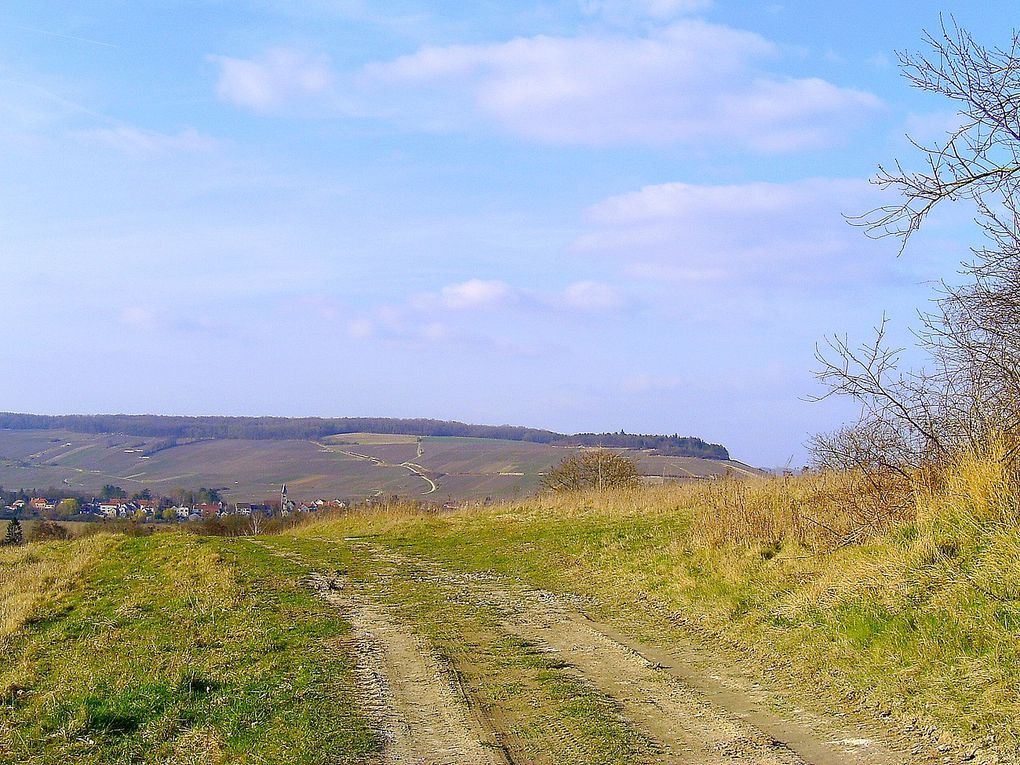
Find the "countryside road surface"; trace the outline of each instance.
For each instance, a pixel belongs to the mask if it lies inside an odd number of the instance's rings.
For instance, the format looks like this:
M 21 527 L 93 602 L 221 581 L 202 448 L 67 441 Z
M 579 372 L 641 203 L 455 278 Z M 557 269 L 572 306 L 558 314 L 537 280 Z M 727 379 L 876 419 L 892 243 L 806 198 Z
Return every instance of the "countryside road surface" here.
M 590 620 L 577 598 L 529 589 L 518 583 L 483 573 L 454 573 L 425 560 L 408 557 L 361 540 L 351 542 L 361 560 L 372 559 L 380 565 L 371 584 L 349 578 L 343 572 L 313 573 L 306 580 L 351 624 L 361 703 L 384 741 L 383 765 L 475 765 L 604 761 L 590 756 L 593 747 L 575 730 L 554 728 L 548 740 L 523 731 L 511 708 L 492 703 L 481 666 L 485 662 L 469 635 L 443 647 L 430 644 L 391 596 L 408 582 L 431 588 L 432 598 L 496 616 L 488 627 L 546 657 L 584 689 L 605 699 L 610 713 L 647 743 L 649 754 L 629 761 L 690 765 L 890 765 L 953 762 L 924 741 L 909 739 L 879 723 L 847 714 L 807 710 L 740 667 L 696 644 L 649 645 L 633 638 L 618 627 Z M 315 561 L 300 555 L 304 564 L 313 567 Z

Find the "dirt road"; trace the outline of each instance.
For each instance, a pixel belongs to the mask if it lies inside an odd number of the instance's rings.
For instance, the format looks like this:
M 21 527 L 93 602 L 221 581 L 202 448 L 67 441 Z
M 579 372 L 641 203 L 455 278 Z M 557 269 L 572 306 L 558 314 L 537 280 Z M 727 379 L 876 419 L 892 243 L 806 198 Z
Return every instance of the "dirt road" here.
M 466 700 L 460 692 L 454 676 L 406 626 L 393 617 L 385 607 L 352 594 L 349 581 L 317 575 L 310 579 L 322 597 L 342 610 L 354 628 L 353 643 L 362 706 L 373 719 L 386 742 L 383 762 L 387 765 L 419 765 L 423 763 L 470 763 L 480 765 L 505 765 L 506 760 L 497 756 L 495 746 L 483 742 L 488 734 L 470 715 Z
M 580 685 L 606 698 L 608 710 L 649 744 L 645 755 L 617 761 L 666 763 L 676 765 L 892 765 L 949 761 L 919 741 L 913 741 L 850 716 L 813 711 L 795 705 L 749 673 L 695 644 L 646 645 L 614 626 L 590 620 L 580 599 L 529 589 L 519 584 L 484 574 L 454 574 L 433 564 L 362 545 L 357 554 L 376 558 L 386 570 L 369 586 L 336 575 L 312 577 L 314 587 L 343 613 L 354 629 L 354 647 L 365 705 L 387 743 L 383 762 L 398 765 L 488 765 L 492 763 L 587 762 L 585 742 L 565 728 L 555 735 L 577 740 L 557 743 L 566 752 L 578 752 L 575 759 L 543 753 L 539 741 L 526 742 L 511 716 L 473 698 L 483 686 L 469 651 L 439 651 L 417 635 L 413 622 L 379 598 L 380 590 L 402 580 L 427 584 L 447 602 L 459 604 L 471 612 L 490 614 L 496 630 L 545 656 L 552 657 Z

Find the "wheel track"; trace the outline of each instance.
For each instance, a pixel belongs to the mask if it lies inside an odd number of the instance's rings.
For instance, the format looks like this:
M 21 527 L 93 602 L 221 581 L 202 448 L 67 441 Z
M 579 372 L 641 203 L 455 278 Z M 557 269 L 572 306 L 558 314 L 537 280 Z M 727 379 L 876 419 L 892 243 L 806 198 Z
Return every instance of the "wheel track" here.
M 380 765 L 512 765 L 500 746 L 491 741 L 491 731 L 471 709 L 463 687 L 445 663 L 438 657 L 387 607 L 366 597 L 342 574 L 311 573 L 305 579 L 322 599 L 339 610 L 351 626 L 352 632 L 345 645 L 355 659 L 355 683 L 360 705 L 384 743 Z M 303 556 L 256 541 L 265 550 L 306 567 L 313 565 Z
M 696 765 L 889 765 L 948 762 L 925 745 L 878 736 L 845 719 L 831 720 L 802 709 L 777 708 L 775 695 L 733 667 L 727 667 L 694 646 L 674 646 L 672 651 L 640 643 L 612 626 L 591 620 L 572 598 L 523 587 L 488 574 L 455 574 L 429 562 L 359 544 L 359 548 L 407 571 L 412 578 L 430 581 L 446 588 L 449 600 L 496 609 L 507 631 L 533 643 L 538 649 L 560 656 L 597 689 L 617 701 L 626 717 L 655 740 L 663 752 L 657 762 Z

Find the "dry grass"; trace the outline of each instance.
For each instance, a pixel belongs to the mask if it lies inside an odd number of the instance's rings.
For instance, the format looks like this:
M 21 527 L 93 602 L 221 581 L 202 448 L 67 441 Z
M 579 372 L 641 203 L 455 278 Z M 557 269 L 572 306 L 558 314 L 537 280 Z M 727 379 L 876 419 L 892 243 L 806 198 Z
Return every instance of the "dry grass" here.
M 100 560 L 114 539 L 107 535 L 98 535 L 72 543 L 52 543 L 44 546 L 34 545 L 0 548 L 0 656 L 5 653 L 11 638 L 25 623 L 52 602 L 81 583 L 83 571 Z
M 452 513 L 426 514 L 405 506 L 332 517 L 296 531 L 311 538 L 377 535 L 375 542 L 410 549 L 465 570 L 496 570 L 548 589 L 580 592 L 606 604 L 607 612 L 653 621 L 659 613 L 770 666 L 788 666 L 809 687 L 829 686 L 832 694 L 846 693 L 907 719 L 925 719 L 958 740 L 989 744 L 1009 758 L 1020 758 L 1020 491 L 1020 475 L 1007 445 L 993 444 L 981 455 L 970 455 L 907 480 L 859 473 L 839 473 L 645 487 L 611 492 L 546 495 L 518 503 L 473 507 Z

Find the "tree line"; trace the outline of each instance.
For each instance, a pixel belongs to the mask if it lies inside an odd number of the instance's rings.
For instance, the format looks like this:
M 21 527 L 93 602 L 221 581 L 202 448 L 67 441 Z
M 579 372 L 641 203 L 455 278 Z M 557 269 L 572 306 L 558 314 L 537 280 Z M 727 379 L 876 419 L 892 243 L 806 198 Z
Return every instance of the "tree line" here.
M 16 413 L 0 413 L 0 429 L 23 430 L 60 430 L 88 434 L 119 434 L 164 439 L 156 450 L 173 447 L 178 439 L 310 440 L 348 433 L 367 432 L 397 435 L 467 437 L 572 446 L 602 446 L 616 448 L 650 449 L 664 455 L 727 460 L 730 455 L 725 447 L 693 436 L 614 433 L 586 433 L 570 435 L 541 429 L 507 425 L 473 425 L 460 422 L 430 419 L 368 418 L 364 417 L 342 418 L 231 417 L 209 416 L 194 417 L 153 415 L 40 415 Z

